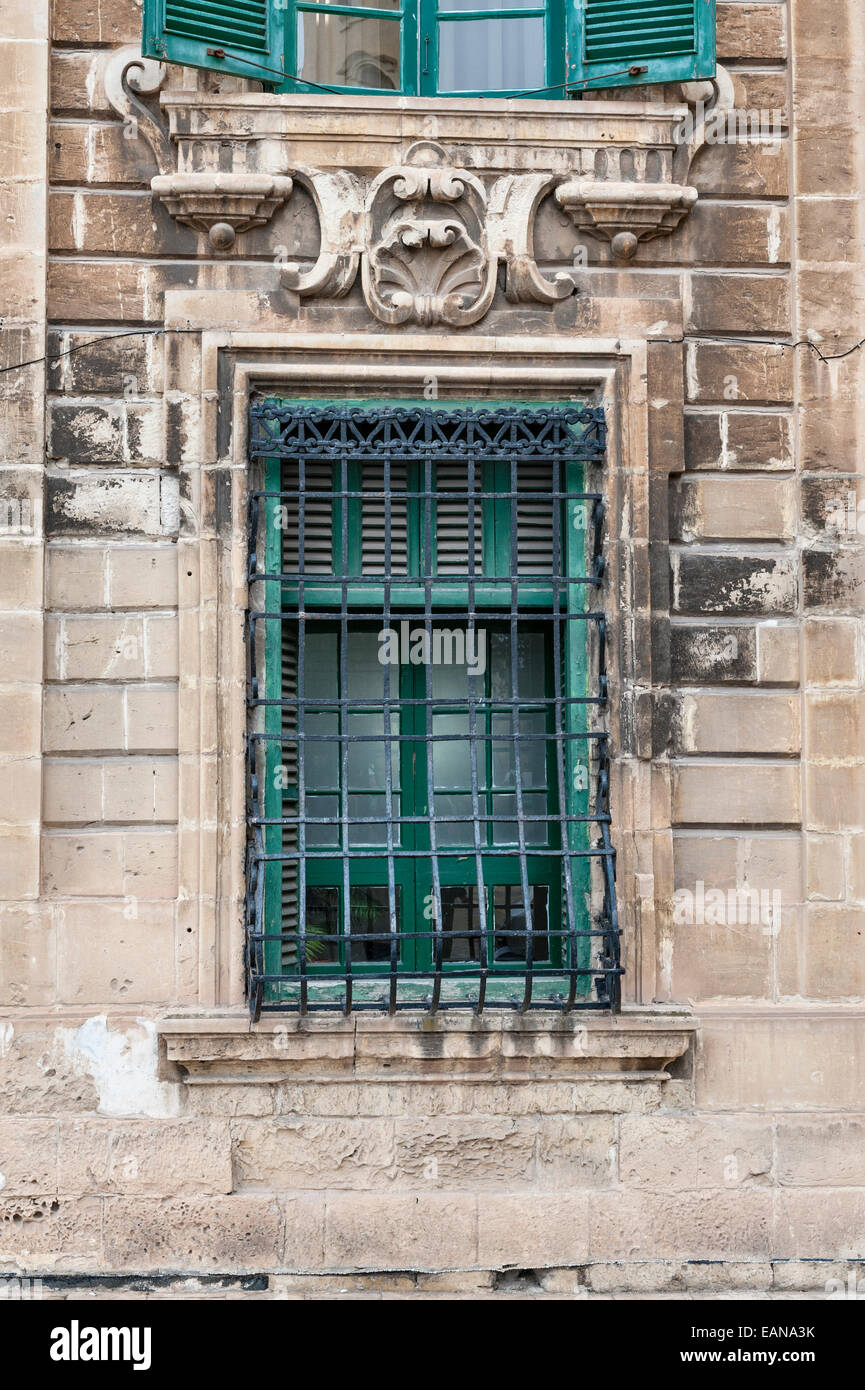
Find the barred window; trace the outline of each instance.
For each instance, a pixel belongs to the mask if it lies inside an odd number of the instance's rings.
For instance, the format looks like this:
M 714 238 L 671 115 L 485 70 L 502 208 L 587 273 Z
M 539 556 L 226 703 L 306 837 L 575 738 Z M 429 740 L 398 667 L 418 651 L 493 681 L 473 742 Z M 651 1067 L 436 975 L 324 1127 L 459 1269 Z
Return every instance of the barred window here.
M 618 1000 L 619 955 L 607 797 L 605 619 L 597 603 L 602 575 L 602 497 L 587 487 L 586 470 L 603 458 L 603 412 L 578 407 L 316 406 L 267 401 L 251 408 L 250 540 L 247 970 L 252 1016 L 264 1009 L 608 1008 Z

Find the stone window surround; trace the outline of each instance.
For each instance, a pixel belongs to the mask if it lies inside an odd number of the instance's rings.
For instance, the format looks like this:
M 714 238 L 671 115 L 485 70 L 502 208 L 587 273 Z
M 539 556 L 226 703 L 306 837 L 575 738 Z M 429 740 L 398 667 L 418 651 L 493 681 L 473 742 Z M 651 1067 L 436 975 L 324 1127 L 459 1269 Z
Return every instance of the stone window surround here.
M 197 421 L 180 462 L 181 532 L 178 547 L 180 602 L 180 929 L 188 928 L 197 946 L 198 991 L 159 1025 L 169 1057 L 191 1074 L 218 1058 L 236 1068 L 251 1064 L 267 1080 L 256 1035 L 280 1034 L 279 1060 L 307 1054 L 310 1034 L 323 1033 L 353 1055 L 383 1033 L 409 1037 L 443 1030 L 464 1039 L 467 1057 L 476 1055 L 478 1033 L 497 1039 L 495 1072 L 514 1051 L 535 1074 L 535 1061 L 550 1052 L 543 1038 L 567 1032 L 567 1070 L 600 1079 L 591 1057 L 606 1057 L 601 1067 L 656 1081 L 668 1063 L 687 1052 L 697 1021 L 678 1008 L 655 1005 L 662 977 L 664 903 L 672 899 L 669 779 L 663 761 L 653 762 L 649 721 L 638 714 L 653 685 L 650 631 L 649 499 L 650 411 L 647 384 L 652 354 L 681 355 L 673 323 L 651 324 L 634 338 L 486 337 L 479 334 L 347 334 L 261 331 L 256 296 L 227 294 L 238 329 L 225 331 L 225 295 L 211 290 L 169 292 L 166 299 L 166 396 Z M 242 903 L 245 832 L 245 762 L 239 755 L 245 733 L 246 435 L 250 391 L 381 398 L 415 393 L 425 376 L 436 376 L 443 395 L 472 400 L 474 392 L 509 397 L 588 395 L 608 408 L 609 446 L 604 482 L 608 500 L 608 594 L 610 637 L 613 838 L 618 852 L 618 889 L 625 969 L 623 1014 L 612 1018 L 600 1014 L 504 1019 L 500 1011 L 481 1018 L 313 1019 L 274 1014 L 252 1027 L 244 1000 Z M 640 326 L 647 312 L 638 300 L 616 301 L 617 316 Z M 674 447 L 650 465 L 665 472 L 682 468 Z M 189 365 L 199 358 L 200 399 L 189 398 Z M 628 733 L 619 717 L 624 706 L 634 711 Z M 624 622 L 617 609 L 622 594 L 631 610 Z M 245 304 L 250 327 L 241 326 Z M 273 1060 L 272 1040 L 263 1051 Z

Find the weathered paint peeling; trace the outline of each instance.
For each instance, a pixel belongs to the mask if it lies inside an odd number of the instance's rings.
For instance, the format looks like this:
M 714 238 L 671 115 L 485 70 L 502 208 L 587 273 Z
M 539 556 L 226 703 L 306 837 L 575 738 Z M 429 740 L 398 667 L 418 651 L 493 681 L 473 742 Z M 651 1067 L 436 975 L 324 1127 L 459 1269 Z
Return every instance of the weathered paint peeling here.
M 98 1096 L 98 1113 L 119 1116 L 167 1117 L 179 1114 L 181 1106 L 181 1089 L 178 1083 L 158 1081 L 157 1070 L 158 1060 L 156 1026 L 151 1020 L 137 1019 L 135 1025 L 124 1028 L 110 1026 L 105 1014 L 88 1019 L 76 1028 L 58 1027 L 54 1035 L 56 1049 L 72 1063 L 76 1074 L 91 1076 Z

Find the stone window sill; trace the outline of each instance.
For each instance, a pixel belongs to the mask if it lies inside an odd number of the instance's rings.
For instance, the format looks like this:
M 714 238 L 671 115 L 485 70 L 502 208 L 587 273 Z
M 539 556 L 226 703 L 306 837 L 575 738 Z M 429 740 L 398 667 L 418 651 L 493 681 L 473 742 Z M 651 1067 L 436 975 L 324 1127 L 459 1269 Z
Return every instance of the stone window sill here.
M 655 1082 L 670 1080 L 670 1067 L 689 1052 L 698 1022 L 689 1012 L 667 1008 L 660 1010 L 625 1010 L 619 1015 L 499 1014 L 481 1017 L 451 1014 L 431 1018 L 425 1013 L 388 1016 L 274 1015 L 253 1026 L 245 1012 L 189 1012 L 163 1017 L 158 1026 L 167 1060 L 191 1082 L 359 1079 L 536 1082 L 541 1080 Z

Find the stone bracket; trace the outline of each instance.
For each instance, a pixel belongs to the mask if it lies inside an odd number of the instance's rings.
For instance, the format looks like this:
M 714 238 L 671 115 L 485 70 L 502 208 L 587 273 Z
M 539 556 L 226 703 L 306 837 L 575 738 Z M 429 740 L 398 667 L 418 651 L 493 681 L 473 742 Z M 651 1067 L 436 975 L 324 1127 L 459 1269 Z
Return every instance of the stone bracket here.
M 233 246 L 238 233 L 266 224 L 277 207 L 287 200 L 293 189 L 293 180 L 288 176 L 201 172 L 156 175 L 151 182 L 151 189 L 177 221 L 208 235 L 209 241 L 215 249 L 226 250 Z

